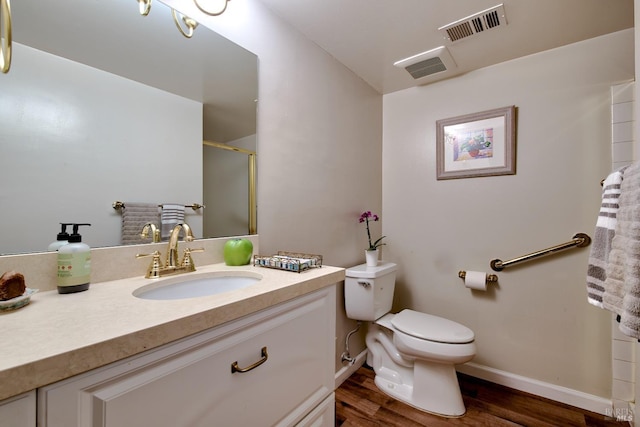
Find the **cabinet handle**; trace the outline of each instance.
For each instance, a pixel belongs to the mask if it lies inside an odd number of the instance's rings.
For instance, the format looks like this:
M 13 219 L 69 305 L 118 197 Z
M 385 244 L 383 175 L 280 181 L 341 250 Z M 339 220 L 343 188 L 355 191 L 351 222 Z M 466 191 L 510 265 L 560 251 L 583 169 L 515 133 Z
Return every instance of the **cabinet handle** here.
M 231 372 L 234 373 L 236 372 L 243 373 L 250 371 L 256 368 L 266 362 L 268 358 L 267 348 L 266 346 L 261 349 L 261 356 L 262 358 L 253 364 L 244 368 L 240 368 L 237 361 L 233 362 L 231 366 Z

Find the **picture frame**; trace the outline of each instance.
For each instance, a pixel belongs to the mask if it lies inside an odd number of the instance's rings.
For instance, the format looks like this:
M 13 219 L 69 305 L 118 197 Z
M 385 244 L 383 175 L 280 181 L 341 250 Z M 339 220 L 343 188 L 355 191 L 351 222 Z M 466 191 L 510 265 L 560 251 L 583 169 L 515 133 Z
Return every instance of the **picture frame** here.
M 436 164 L 437 180 L 468 178 L 515 174 L 516 160 L 516 106 L 511 106 L 499 108 L 436 121 Z

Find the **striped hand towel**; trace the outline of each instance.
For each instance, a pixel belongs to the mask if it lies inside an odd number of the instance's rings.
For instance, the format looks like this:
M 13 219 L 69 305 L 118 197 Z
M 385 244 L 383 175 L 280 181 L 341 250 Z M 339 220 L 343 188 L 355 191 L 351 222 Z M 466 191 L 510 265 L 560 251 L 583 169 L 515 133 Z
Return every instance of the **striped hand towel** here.
M 148 243 L 150 241 L 141 239 L 140 234 L 145 224 L 150 223 L 159 225 L 160 221 L 160 215 L 158 205 L 149 203 L 125 202 L 122 213 L 122 226 L 121 243 L 124 245 Z
M 605 179 L 603 184 L 602 201 L 596 224 L 593 241 L 591 247 L 588 261 L 587 278 L 587 299 L 589 303 L 601 308 L 603 308 L 603 303 L 602 298 L 604 291 L 604 285 L 606 277 L 606 269 L 612 240 L 615 234 L 616 218 L 619 207 L 620 186 L 623 180 L 624 172 L 625 167 L 612 173 Z
M 176 225 L 184 222 L 185 210 L 185 206 L 178 204 L 162 204 L 161 223 L 161 236 L 164 241 L 169 238 L 171 231 Z
M 636 338 L 640 338 L 640 163 L 635 163 L 627 168 L 624 172 L 624 178 L 621 188 L 615 233 L 612 243 L 606 275 L 603 303 L 604 307 L 621 315 L 619 328 L 626 335 Z

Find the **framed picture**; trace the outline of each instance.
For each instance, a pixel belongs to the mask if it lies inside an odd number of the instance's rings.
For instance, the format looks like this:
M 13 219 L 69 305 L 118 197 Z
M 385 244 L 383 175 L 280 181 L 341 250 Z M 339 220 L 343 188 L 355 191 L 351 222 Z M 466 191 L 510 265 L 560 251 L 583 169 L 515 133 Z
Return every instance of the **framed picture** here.
M 437 121 L 436 126 L 437 180 L 515 174 L 515 153 L 516 127 L 515 106 L 506 107 Z

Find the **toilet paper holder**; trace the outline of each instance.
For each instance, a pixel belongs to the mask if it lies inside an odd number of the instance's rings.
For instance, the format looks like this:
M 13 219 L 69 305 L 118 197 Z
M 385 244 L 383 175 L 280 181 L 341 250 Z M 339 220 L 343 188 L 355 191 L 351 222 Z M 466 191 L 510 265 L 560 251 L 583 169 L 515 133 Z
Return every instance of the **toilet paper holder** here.
M 486 277 L 486 282 L 489 283 L 497 283 L 498 281 L 498 276 L 494 274 L 487 274 Z M 460 279 L 465 279 L 466 275 L 466 271 L 459 271 L 458 275 Z

